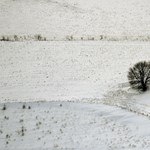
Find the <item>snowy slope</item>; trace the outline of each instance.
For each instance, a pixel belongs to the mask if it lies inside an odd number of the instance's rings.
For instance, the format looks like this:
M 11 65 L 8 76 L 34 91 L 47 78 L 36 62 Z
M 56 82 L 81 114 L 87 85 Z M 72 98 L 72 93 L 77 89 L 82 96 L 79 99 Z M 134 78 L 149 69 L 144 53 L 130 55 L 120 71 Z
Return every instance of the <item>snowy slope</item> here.
M 30 35 L 41 34 L 45 36 L 50 39 L 56 40 L 60 40 L 65 39 L 67 35 L 71 35 L 79 37 L 83 37 L 92 36 L 96 39 L 100 39 L 102 35 L 107 36 L 111 35 L 118 36 L 127 36 L 127 40 L 130 36 L 134 36 L 138 38 L 150 39 L 150 5 L 149 0 L 93 0 L 58 0 L 0 0 L 0 35 Z
M 119 88 L 124 88 L 123 84 L 127 84 L 127 74 L 129 67 L 130 67 L 137 62 L 143 60 L 149 60 L 150 56 L 150 44 L 146 42 L 14 42 L 0 42 L 0 71 L 0 102 L 15 101 L 36 101 L 40 100 L 44 101 L 59 100 L 73 100 L 92 99 L 96 98 L 100 99 L 109 91 L 115 90 Z M 124 87 L 129 88 L 128 84 Z
M 1 122 L 0 129 L 0 150 L 29 150 L 33 149 L 38 150 L 71 150 L 69 149 L 78 150 L 133 150 L 150 150 L 150 131 L 149 129 L 150 123 L 149 119 L 121 109 L 119 108 L 96 104 L 71 103 L 67 102 L 37 102 L 35 103 L 10 103 L 6 104 L 6 110 L 2 110 L 4 105 L 0 103 L 0 115 L 1 113 L 0 122 Z

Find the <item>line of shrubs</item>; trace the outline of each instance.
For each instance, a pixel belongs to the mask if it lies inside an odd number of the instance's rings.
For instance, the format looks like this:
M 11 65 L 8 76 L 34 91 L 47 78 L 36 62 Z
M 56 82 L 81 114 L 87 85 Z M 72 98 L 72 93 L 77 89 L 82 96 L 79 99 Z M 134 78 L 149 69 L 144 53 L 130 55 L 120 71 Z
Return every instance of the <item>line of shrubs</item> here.
M 43 41 L 47 41 L 46 37 L 44 37 L 40 34 L 38 34 L 33 36 L 29 36 L 23 35 L 25 36 L 13 35 L 6 35 L 0 36 L 0 41 L 13 41 L 11 42 L 16 41 L 21 41 L 28 40 Z
M 57 37 L 59 38 L 53 37 L 49 38 L 48 36 L 46 39 L 46 37 L 40 34 L 35 34 L 37 35 L 4 35 L 0 36 L 0 41 L 25 41 L 29 40 L 40 41 L 150 41 L 150 36 L 123 36 L 107 35 L 99 35 L 95 36 L 89 35 L 78 36 L 68 35 L 64 37 Z

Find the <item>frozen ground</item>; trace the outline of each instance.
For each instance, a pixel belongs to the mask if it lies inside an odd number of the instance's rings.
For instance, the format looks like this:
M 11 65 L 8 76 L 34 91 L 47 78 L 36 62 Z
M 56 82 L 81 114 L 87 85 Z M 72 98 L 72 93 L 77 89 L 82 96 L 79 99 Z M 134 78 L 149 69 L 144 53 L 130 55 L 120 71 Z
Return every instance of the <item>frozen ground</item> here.
M 89 104 L 66 102 L 33 102 L 31 103 L 8 103 L 5 105 L 6 109 L 4 110 L 4 105 L 0 104 L 0 146 L 0 150 L 27 150 L 31 149 L 42 150 L 78 150 L 76 149 L 85 150 L 96 150 L 100 149 L 105 150 L 150 150 L 150 132 L 149 128 L 150 124 L 150 120 L 147 118 L 121 109 L 116 107 L 108 106 L 100 104 Z
M 51 40 L 63 40 L 72 35 L 76 39 L 82 39 L 80 38 L 87 39 L 93 37 L 98 40 L 101 39 L 101 35 L 109 37 L 105 39 L 109 39 L 111 35 L 112 37 L 111 39 L 119 40 L 117 39 L 132 39 L 132 35 L 135 39 L 139 39 L 150 40 L 150 5 L 149 0 L 112 0 L 94 0 L 32 0 L 0 0 L 0 35 L 25 35 L 27 39 L 29 35 L 30 36 L 37 34 L 41 34 Z M 124 38 L 121 36 L 125 36 Z

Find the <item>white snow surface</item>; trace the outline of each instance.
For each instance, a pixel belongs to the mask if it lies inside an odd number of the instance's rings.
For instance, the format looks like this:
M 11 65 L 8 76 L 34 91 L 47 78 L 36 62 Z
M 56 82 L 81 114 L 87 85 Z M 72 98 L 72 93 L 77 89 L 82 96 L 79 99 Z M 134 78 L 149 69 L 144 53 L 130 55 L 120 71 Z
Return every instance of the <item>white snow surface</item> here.
M 99 39 L 101 35 L 108 36 L 112 35 L 117 37 L 118 36 L 127 36 L 127 38 L 134 36 L 138 38 L 143 37 L 148 37 L 150 40 L 150 5 L 149 0 L 87 0 L 0 0 L 0 35 L 30 35 L 41 34 L 45 36 L 50 39 L 60 40 L 65 39 L 67 35 L 71 35 L 75 37 L 82 37 L 87 38 L 87 36 L 94 36 L 95 39 Z
M 140 94 L 130 89 L 127 79 L 127 75 L 129 68 L 139 61 L 149 60 L 150 56 L 150 42 L 138 42 L 141 41 L 150 41 L 150 0 L 62 0 L 0 0 L 0 40 L 5 36 L 11 41 L 16 37 L 17 41 L 25 41 L 21 42 L 0 42 L 0 150 L 23 150 L 27 149 L 46 150 L 52 149 L 65 150 L 75 149 L 86 150 L 120 150 L 124 149 L 129 150 L 150 150 L 150 132 L 149 128 L 150 124 L 150 91 Z M 48 40 L 44 42 L 33 42 L 31 38 L 35 38 L 39 33 Z M 6 110 L 3 110 L 5 102 Z M 70 42 L 64 40 L 75 40 Z M 27 107 L 23 109 L 23 104 Z M 45 102 L 36 102 L 38 101 L 47 101 Z
M 150 56 L 150 43 L 146 42 L 100 42 L 96 41 L 86 42 L 66 42 L 0 42 L 0 89 L 0 102 L 25 101 L 48 101 L 59 100 L 66 101 L 70 100 L 75 101 L 75 100 L 92 99 L 101 99 L 110 91 L 121 89 L 125 91 L 129 89 L 127 82 L 127 74 L 129 67 L 133 66 L 136 62 L 144 60 L 149 60 Z
M 108 106 L 100 104 L 89 104 L 66 102 L 33 102 L 31 103 L 9 103 L 5 104 L 7 110 L 2 110 L 4 105 L 0 103 L 0 115 L 1 113 L 0 122 L 1 122 L 0 129 L 0 150 L 29 150 L 33 149 L 40 150 L 71 150 L 69 149 L 78 150 L 120 150 L 150 150 L 150 129 L 149 131 L 150 122 L 148 118 L 126 111 L 116 107 Z M 25 106 L 23 110 L 23 105 Z
M 69 42 L 65 41 L 55 41 L 51 42 L 0 42 L 0 48 L 1 52 L 0 59 L 1 60 L 0 65 L 0 99 L 1 103 L 14 102 L 43 101 L 78 101 L 94 103 L 103 103 L 109 105 L 113 105 L 150 117 L 150 111 L 149 92 L 141 95 L 130 89 L 127 78 L 129 67 L 131 67 L 137 62 L 144 60 L 149 60 L 150 56 L 150 42 L 127 42 L 87 41 L 73 41 Z

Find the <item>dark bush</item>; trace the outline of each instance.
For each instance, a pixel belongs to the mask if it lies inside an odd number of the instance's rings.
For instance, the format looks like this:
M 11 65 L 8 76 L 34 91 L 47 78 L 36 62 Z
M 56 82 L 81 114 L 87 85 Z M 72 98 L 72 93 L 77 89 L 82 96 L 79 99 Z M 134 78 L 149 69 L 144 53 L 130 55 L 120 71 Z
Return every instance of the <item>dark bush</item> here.
M 139 62 L 135 64 L 131 69 L 130 67 L 128 74 L 128 78 L 130 85 L 133 89 L 135 89 L 139 91 L 147 91 L 148 87 L 149 89 L 150 81 L 150 62 L 142 61 L 144 62 Z
M 46 41 L 47 40 L 46 37 L 41 36 L 43 35 L 38 34 L 34 36 L 34 39 L 38 41 Z
M 6 106 L 5 103 L 2 109 L 2 110 L 6 110 Z
M 24 105 L 23 104 L 22 109 L 25 109 L 27 107 Z
M 19 39 L 17 35 L 14 35 L 14 41 L 19 41 Z

